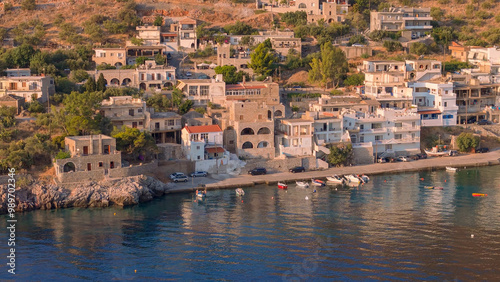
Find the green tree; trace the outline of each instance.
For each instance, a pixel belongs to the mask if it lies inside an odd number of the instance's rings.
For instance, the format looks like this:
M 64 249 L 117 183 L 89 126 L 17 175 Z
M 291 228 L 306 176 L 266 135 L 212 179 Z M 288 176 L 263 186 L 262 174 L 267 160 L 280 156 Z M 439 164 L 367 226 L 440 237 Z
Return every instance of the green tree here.
M 69 78 L 72 82 L 77 83 L 82 82 L 86 80 L 90 77 L 88 73 L 85 70 L 81 69 L 79 70 L 75 70 L 70 72 Z
M 350 144 L 346 144 L 348 145 L 332 146 L 330 149 L 330 153 L 327 158 L 329 164 L 333 166 L 339 167 L 340 166 L 345 166 L 349 164 L 352 158 L 352 145 Z
M 178 111 L 180 115 L 184 115 L 186 113 L 191 109 L 194 104 L 195 103 L 191 100 L 185 100 L 179 107 L 179 111 Z
M 159 53 L 155 55 L 155 60 L 156 64 L 160 65 L 164 65 L 166 62 L 166 57 Z
M 415 42 L 410 45 L 410 53 L 418 55 L 422 55 L 430 53 L 429 52 L 429 48 L 426 44 L 419 42 Z
M 45 110 L 42 104 L 37 100 L 34 100 L 28 104 L 28 106 L 27 110 L 31 113 L 43 113 Z
M 70 156 L 72 155 L 68 152 L 60 150 L 57 154 L 56 153 L 55 159 L 64 159 L 72 157 Z
M 116 145 L 118 150 L 124 153 L 129 154 L 135 159 L 140 156 L 150 156 L 158 151 L 154 138 L 150 134 L 146 132 L 142 132 L 135 128 L 123 126 L 120 130 L 115 128 L 111 134 L 113 138 L 116 138 Z
M 144 42 L 144 40 L 139 38 L 134 37 L 132 38 L 131 39 L 131 43 L 134 45 L 138 46 L 142 46 Z
M 136 3 L 132 0 L 133 1 L 128 1 L 126 5 L 118 12 L 117 18 L 124 24 L 129 27 L 134 27 L 140 24 L 141 20 L 137 17 L 136 10 Z
M 90 92 L 95 92 L 97 87 L 95 79 L 91 76 L 87 79 L 87 81 L 84 86 L 85 91 Z
M 172 103 L 175 107 L 179 107 L 182 103 L 184 96 L 184 95 L 180 89 L 175 88 L 172 93 Z
M 106 82 L 104 78 L 103 73 L 100 73 L 100 74 L 96 83 L 96 90 L 104 92 L 106 89 Z
M 172 104 L 173 106 L 172 100 L 167 98 L 166 96 L 159 93 L 157 93 L 152 96 L 149 97 L 146 101 L 146 105 L 155 109 L 156 112 L 162 112 L 167 111 L 172 109 Z
M 3 41 L 7 33 L 7 29 L 2 27 L 0 27 L 0 41 L 4 42 Z
M 36 1 L 34 0 L 23 0 L 21 3 L 21 9 L 26 10 L 35 10 L 36 8 Z
M 163 17 L 161 15 L 157 15 L 155 18 L 155 19 L 153 23 L 154 26 L 162 26 L 163 24 Z
M 287 12 L 281 15 L 281 21 L 282 21 L 289 26 L 293 26 L 306 25 L 307 23 L 307 13 L 304 11 L 297 11 L 295 12 Z
M 389 53 L 390 52 L 398 51 L 402 50 L 402 45 L 400 42 L 392 40 L 385 40 L 383 43 L 383 45 Z
M 345 55 L 340 48 L 333 46 L 329 41 L 321 46 L 321 54 L 320 59 L 313 59 L 311 63 L 310 62 L 311 70 L 309 73 L 309 80 L 312 82 L 320 81 L 325 87 L 328 87 L 328 84 L 331 83 L 337 86 L 342 82 L 346 75 L 348 70 L 348 64 Z
M 344 80 L 345 85 L 354 86 L 363 85 L 364 83 L 365 76 L 364 73 L 357 73 L 349 76 Z
M 143 65 L 148 58 L 143 56 L 140 56 L 136 58 L 136 65 Z
M 214 69 L 216 74 L 222 74 L 223 76 L 223 80 L 228 84 L 235 84 L 243 81 L 243 77 L 245 77 L 245 79 L 249 80 L 250 78 L 248 74 L 242 71 L 240 71 L 236 72 L 236 66 L 225 65 L 223 66 L 218 66 Z
M 253 28 L 249 25 L 243 22 L 239 21 L 236 22 L 236 23 L 232 25 L 228 25 L 224 26 L 224 31 L 225 29 L 226 33 L 233 35 L 248 35 L 252 34 L 253 30 Z
M 480 138 L 477 136 L 472 135 L 474 134 L 462 132 L 456 139 L 459 150 L 463 152 L 468 152 L 478 147 L 480 142 Z
M 201 114 L 205 114 L 206 113 L 206 109 L 202 107 L 199 107 L 195 108 L 195 111 Z
M 269 48 L 265 47 L 265 43 L 260 43 L 254 51 L 254 52 L 250 54 L 251 58 L 250 62 L 249 67 L 253 69 L 254 73 L 264 76 L 269 76 L 273 71 L 273 67 L 276 60 L 276 56 L 271 52 Z
M 24 68 L 30 66 L 30 62 L 32 57 L 33 57 L 36 52 L 32 46 L 28 44 L 25 43 L 20 46 L 13 49 L 12 50 L 9 54 L 12 55 L 7 59 L 10 60 L 11 66 L 18 66 Z

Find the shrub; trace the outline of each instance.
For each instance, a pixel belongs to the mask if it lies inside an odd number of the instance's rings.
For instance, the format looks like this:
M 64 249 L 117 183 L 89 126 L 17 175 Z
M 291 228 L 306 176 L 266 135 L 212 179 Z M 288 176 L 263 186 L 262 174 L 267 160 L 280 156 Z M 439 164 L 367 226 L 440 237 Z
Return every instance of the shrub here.
M 398 51 L 402 50 L 402 44 L 399 42 L 397 41 L 388 40 L 384 41 L 383 45 L 389 53 L 390 52 Z
M 419 42 L 415 42 L 410 45 L 410 53 L 418 55 L 422 55 L 430 53 L 429 52 L 429 48 L 426 44 Z
M 26 10 L 35 10 L 36 8 L 36 1 L 34 0 L 23 0 L 21 3 L 21 9 Z
M 307 15 L 305 11 L 298 11 L 294 12 L 287 12 L 281 15 L 281 21 L 290 26 L 294 26 L 305 25 L 307 22 Z
M 56 154 L 55 159 L 62 159 L 71 158 L 71 154 L 68 152 L 66 152 L 61 150 Z
M 467 0 L 455 0 L 455 3 L 458 4 L 463 4 L 467 3 Z
M 474 134 L 462 132 L 457 138 L 457 145 L 460 151 L 464 152 L 468 152 L 475 148 L 479 146 L 480 138 L 477 136 L 472 135 Z
M 431 10 L 430 14 L 435 20 L 440 21 L 444 15 L 444 13 L 440 8 L 436 7 L 432 7 Z
M 350 86 L 355 86 L 364 84 L 364 81 L 365 77 L 364 73 L 357 73 L 349 76 L 344 80 L 344 84 Z
M 476 13 L 476 17 L 480 19 L 488 19 L 494 16 L 492 15 L 494 14 L 489 13 L 485 11 L 481 10 Z

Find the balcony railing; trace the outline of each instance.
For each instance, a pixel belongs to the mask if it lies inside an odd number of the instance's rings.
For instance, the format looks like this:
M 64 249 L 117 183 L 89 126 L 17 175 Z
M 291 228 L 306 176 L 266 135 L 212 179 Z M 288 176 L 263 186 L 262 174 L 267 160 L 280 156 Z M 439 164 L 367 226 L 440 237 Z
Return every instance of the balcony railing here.
M 360 129 L 360 133 L 382 133 L 387 132 L 387 128 L 375 128 L 371 129 Z

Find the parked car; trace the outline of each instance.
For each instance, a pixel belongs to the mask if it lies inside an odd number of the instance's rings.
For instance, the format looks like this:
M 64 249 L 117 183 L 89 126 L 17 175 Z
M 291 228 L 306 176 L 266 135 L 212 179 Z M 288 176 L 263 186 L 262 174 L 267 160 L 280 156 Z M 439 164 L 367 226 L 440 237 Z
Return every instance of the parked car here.
M 422 159 L 427 159 L 428 155 L 427 157 L 427 154 L 423 153 L 420 153 L 416 155 L 419 157 L 417 158 Z
M 454 150 L 450 150 L 452 151 L 449 151 L 449 156 L 455 156 L 459 154 L 458 151 Z
M 418 155 L 413 155 L 408 157 L 412 160 L 419 160 L 420 159 Z
M 182 176 L 177 176 L 172 179 L 173 181 L 173 182 L 177 183 L 178 182 L 188 182 L 188 177 L 185 175 L 180 175 Z
M 405 156 L 401 156 L 397 158 L 397 161 L 408 162 L 410 161 L 410 158 Z
M 486 153 L 490 150 L 487 148 L 478 148 L 480 149 L 476 149 L 476 153 Z
M 209 174 L 205 171 L 196 171 L 192 173 L 189 175 L 192 177 L 205 177 Z
M 296 166 L 298 167 L 295 167 L 289 170 L 291 173 L 304 172 L 305 170 L 305 168 L 301 166 Z
M 185 176 L 185 174 L 181 172 L 174 172 L 176 173 L 172 173 L 169 177 L 172 181 L 173 179 L 178 177 Z
M 481 120 L 476 123 L 479 125 L 488 125 L 492 124 L 492 122 L 488 120 Z
M 387 161 L 387 159 L 385 158 L 378 158 L 377 161 L 379 163 L 386 163 Z
M 193 74 L 189 71 L 187 72 L 186 73 L 186 77 L 191 77 L 192 75 Z
M 172 59 L 172 55 L 169 53 L 167 53 L 167 60 L 171 60 Z
M 267 174 L 267 170 L 264 168 L 255 168 L 253 169 L 249 171 L 248 170 L 248 174 L 253 175 L 251 176 L 256 175 L 262 175 Z

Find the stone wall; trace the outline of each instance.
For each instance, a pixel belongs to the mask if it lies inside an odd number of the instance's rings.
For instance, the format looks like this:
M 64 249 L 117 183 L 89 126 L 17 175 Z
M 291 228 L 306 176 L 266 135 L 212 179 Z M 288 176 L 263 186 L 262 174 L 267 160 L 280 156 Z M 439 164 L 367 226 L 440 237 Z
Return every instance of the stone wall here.
M 187 160 L 177 160 L 173 161 L 159 161 L 157 170 L 164 174 L 166 176 L 167 176 L 175 172 L 182 172 L 186 174 L 188 174 L 194 171 L 195 171 L 195 162 Z
M 254 160 L 248 161 L 243 171 L 243 173 L 254 168 L 259 167 L 264 167 L 268 170 L 273 171 L 287 171 L 292 168 L 298 166 L 304 166 L 306 170 L 314 170 L 318 169 L 317 164 L 316 158 L 313 156 L 307 156 L 309 157 L 304 157 L 273 159 L 275 160 Z
M 114 178 L 116 178 L 132 176 L 143 174 L 154 171 L 158 166 L 158 162 L 155 160 L 151 162 L 146 164 L 138 165 L 127 167 L 123 167 L 115 169 L 110 169 L 109 172 L 109 177 Z
M 372 146 L 368 146 L 366 147 L 353 147 L 353 154 L 354 164 L 357 165 L 366 164 L 370 164 L 374 163 L 373 151 L 373 147 Z
M 98 181 L 103 180 L 105 175 L 104 174 L 104 170 L 95 170 L 93 171 L 82 171 L 62 173 L 58 175 L 58 178 L 61 183 L 75 183 L 79 182 Z

